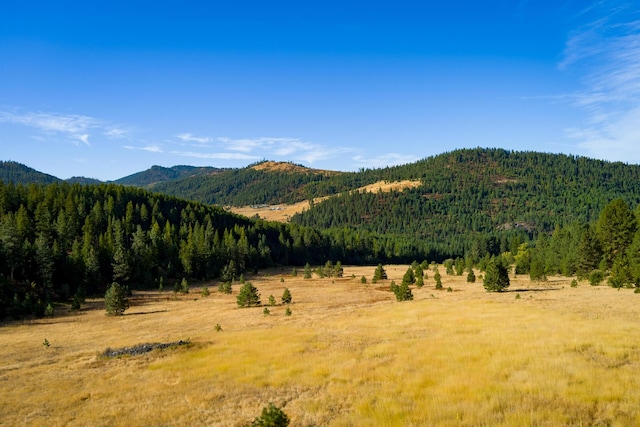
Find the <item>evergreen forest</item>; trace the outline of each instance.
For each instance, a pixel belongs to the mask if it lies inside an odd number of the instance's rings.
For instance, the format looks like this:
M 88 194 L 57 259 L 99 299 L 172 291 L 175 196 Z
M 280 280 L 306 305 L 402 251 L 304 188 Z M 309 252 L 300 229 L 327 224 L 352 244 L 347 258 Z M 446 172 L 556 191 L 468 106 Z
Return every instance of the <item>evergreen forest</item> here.
M 227 281 L 267 266 L 321 265 L 329 261 L 363 265 L 432 261 L 484 268 L 498 257 L 517 274 L 526 274 L 539 281 L 552 274 L 576 275 L 594 284 L 605 283 L 618 287 L 640 285 L 640 166 L 566 155 L 479 148 L 453 151 L 402 166 L 346 172 L 317 171 L 298 166 L 279 170 L 260 168 L 260 163 L 240 169 L 193 168 L 189 167 L 157 168 L 128 177 L 128 186 L 77 178 L 66 182 L 11 162 L 0 163 L 0 317 L 42 315 L 50 302 L 72 300 L 80 304 L 86 295 L 103 294 L 113 281 L 131 289 L 170 287 L 184 279 L 205 280 L 216 278 Z M 235 205 L 291 203 L 323 196 L 332 196 L 283 223 L 239 216 L 226 211 L 222 205 Z M 401 191 L 360 192 L 358 188 L 378 181 L 419 180 L 421 185 Z

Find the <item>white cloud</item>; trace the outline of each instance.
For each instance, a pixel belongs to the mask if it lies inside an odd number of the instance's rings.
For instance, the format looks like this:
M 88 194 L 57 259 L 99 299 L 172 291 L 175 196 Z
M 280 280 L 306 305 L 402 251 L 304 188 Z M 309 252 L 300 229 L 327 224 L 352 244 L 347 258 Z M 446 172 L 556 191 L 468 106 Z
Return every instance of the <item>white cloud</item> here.
M 234 139 L 226 137 L 220 137 L 216 139 L 226 146 L 230 150 L 234 151 L 247 152 L 258 150 L 267 150 L 270 148 L 284 144 L 290 143 L 292 141 L 296 141 L 295 139 L 287 138 L 267 138 L 269 137 L 256 138 Z
M 234 160 L 251 160 L 253 161 L 261 159 L 259 157 L 242 154 L 236 153 L 210 153 L 194 152 L 174 151 L 170 153 L 172 154 L 184 157 L 188 157 L 202 159 L 211 159 Z
M 175 136 L 185 142 L 196 142 L 200 144 L 207 144 L 213 141 L 211 138 L 207 137 L 199 137 L 195 136 L 190 133 L 186 133 Z
M 124 129 L 114 127 L 107 129 L 104 133 L 104 135 L 110 138 L 115 139 L 120 139 L 126 137 L 129 132 L 130 131 Z
M 352 157 L 355 165 L 359 167 L 372 168 L 378 168 L 406 164 L 415 162 L 420 159 L 413 155 L 407 155 L 395 153 L 387 153 L 375 157 L 367 158 L 361 155 L 359 155 Z
M 621 3 L 613 1 L 595 3 L 585 12 L 601 14 L 590 23 L 574 33 L 567 43 L 563 60 L 560 64 L 561 69 L 575 68 L 579 70 L 586 69 L 582 79 L 585 89 L 571 97 L 573 105 L 585 111 L 587 118 L 583 126 L 566 130 L 567 136 L 577 141 L 579 145 L 589 156 L 617 161 L 640 162 L 640 148 L 637 144 L 640 140 L 640 20 L 636 20 Z
M 39 131 L 46 135 L 60 135 L 78 145 L 81 143 L 87 146 L 91 145 L 89 140 L 92 134 L 97 131 L 111 138 L 122 138 L 129 131 L 111 126 L 107 126 L 104 121 L 89 116 L 65 114 L 45 112 L 27 112 L 23 113 L 12 111 L 0 111 L 0 122 L 15 124 L 29 127 Z
M 128 150 L 145 151 L 153 153 L 164 153 L 164 151 L 163 147 L 159 145 L 150 144 L 148 145 L 141 146 L 135 147 L 137 146 L 126 145 L 122 147 L 126 149 Z

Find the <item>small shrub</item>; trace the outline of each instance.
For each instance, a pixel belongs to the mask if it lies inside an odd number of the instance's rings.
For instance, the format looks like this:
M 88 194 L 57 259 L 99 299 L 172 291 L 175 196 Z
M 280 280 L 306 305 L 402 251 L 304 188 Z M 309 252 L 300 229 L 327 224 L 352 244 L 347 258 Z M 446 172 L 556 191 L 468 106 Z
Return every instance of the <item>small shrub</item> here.
M 204 298 L 205 297 L 210 295 L 210 292 L 207 286 L 205 286 L 202 289 L 201 294 Z
M 467 283 L 475 283 L 476 279 L 475 273 L 474 272 L 472 268 L 470 268 L 466 279 Z
M 634 291 L 634 293 L 638 294 L 639 292 L 640 294 L 640 287 L 636 287 Z
M 447 292 L 453 292 L 453 289 L 450 287 L 448 287 L 447 290 Z
M 80 310 L 81 308 L 81 300 L 75 294 L 72 300 L 71 307 L 72 310 Z
M 362 284 L 366 284 L 367 282 L 367 280 L 365 276 L 364 275 L 360 278 L 362 279 L 360 280 Z
M 412 292 L 407 282 L 403 281 L 401 285 L 397 285 L 393 280 L 390 285 L 390 289 L 394 294 L 398 302 L 413 300 L 413 296 Z
M 294 267 L 292 270 L 291 276 L 292 275 L 293 277 L 297 277 L 298 273 L 297 268 Z
M 290 424 L 290 420 L 286 413 L 280 408 L 276 407 L 272 402 L 268 406 L 263 408 L 260 416 L 254 419 L 250 426 L 255 427 L 286 427 Z
M 285 312 L 286 317 L 287 316 L 291 316 L 292 314 L 292 312 L 290 308 L 288 306 Z
M 270 311 L 268 307 L 264 307 L 263 311 L 263 315 L 265 316 L 269 316 L 270 315 Z
M 573 279 L 570 285 L 573 289 L 574 288 L 578 286 L 578 281 L 575 279 Z
M 272 295 L 270 295 L 268 301 L 268 305 L 270 306 L 274 306 L 276 305 L 276 301 L 274 296 Z
M 303 278 L 306 279 L 311 279 L 312 275 L 312 272 L 311 267 L 309 263 L 306 263 L 304 267 L 304 271 Z
M 174 288 L 174 293 L 188 294 L 189 292 L 189 285 L 187 280 L 184 276 L 180 282 L 176 281 Z
M 280 278 L 280 283 L 284 283 L 285 281 L 283 277 Z
M 521 297 L 519 293 L 517 294 L 516 295 L 515 299 L 521 299 Z
M 589 282 L 591 286 L 597 286 L 601 284 L 604 280 L 605 279 L 605 275 L 604 271 L 600 270 L 594 270 L 590 273 L 589 278 Z
M 218 288 L 219 292 L 226 294 L 231 294 L 232 292 L 232 287 L 231 282 L 221 282 Z
M 50 346 L 50 342 L 48 341 L 49 340 L 45 338 L 43 342 L 43 346 L 46 348 L 49 348 Z
M 54 315 L 54 309 L 51 303 L 48 303 L 45 309 L 44 314 L 45 317 L 53 317 Z
M 222 331 L 222 328 L 220 324 L 218 323 L 217 323 L 214 328 L 216 332 L 218 332 Z

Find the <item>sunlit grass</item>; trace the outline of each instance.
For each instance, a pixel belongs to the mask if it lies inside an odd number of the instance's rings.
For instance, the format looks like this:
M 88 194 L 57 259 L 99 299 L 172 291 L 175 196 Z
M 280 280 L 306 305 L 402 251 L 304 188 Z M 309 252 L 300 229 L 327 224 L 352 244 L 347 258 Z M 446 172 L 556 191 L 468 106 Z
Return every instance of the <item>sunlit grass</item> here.
M 285 285 L 293 293 L 292 317 L 286 317 L 282 306 L 274 307 L 271 316 L 263 316 L 261 308 L 236 309 L 235 297 L 214 293 L 206 298 L 162 299 L 138 307 L 139 314 L 113 320 L 98 312 L 22 325 L 14 324 L 0 329 L 0 355 L 5 363 L 0 372 L 0 410 L 11 424 L 50 425 L 241 425 L 254 418 L 268 401 L 284 406 L 294 425 L 377 426 L 466 425 L 470 426 L 557 425 L 640 425 L 640 328 L 637 298 L 632 292 L 586 286 L 571 289 L 563 278 L 542 285 L 516 278 L 511 290 L 520 290 L 522 298 L 516 301 L 514 293 L 488 294 L 480 284 L 466 284 L 462 278 L 443 275 L 443 284 L 455 288 L 453 293 L 435 291 L 429 281 L 423 289 L 414 289 L 415 300 L 398 304 L 382 284 L 359 284 L 361 274 L 371 277 L 374 268 L 346 268 L 345 274 L 355 273 L 356 280 L 307 280 L 286 276 L 283 284 L 278 275 L 251 279 L 263 295 L 279 295 Z M 96 355 L 105 348 L 151 341 L 168 341 L 191 337 L 192 346 L 105 361 Z M 407 267 L 388 268 L 390 279 L 400 279 Z M 53 345 L 47 349 L 41 343 L 45 336 Z M 224 330 L 215 333 L 214 324 L 220 323 Z

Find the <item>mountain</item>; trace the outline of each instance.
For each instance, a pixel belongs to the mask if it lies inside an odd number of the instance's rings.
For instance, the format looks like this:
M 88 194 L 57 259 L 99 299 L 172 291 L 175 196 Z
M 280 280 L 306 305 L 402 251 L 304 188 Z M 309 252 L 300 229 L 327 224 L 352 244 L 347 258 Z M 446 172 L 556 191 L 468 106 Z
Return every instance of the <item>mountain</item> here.
M 329 181 L 344 173 L 340 172 L 313 169 L 290 163 L 265 161 L 244 168 L 224 170 L 212 175 L 198 175 L 183 179 L 160 183 L 152 187 L 152 191 L 209 204 L 240 206 L 244 205 L 267 204 L 292 203 L 304 200 L 315 195 L 315 191 L 307 192 L 314 184 Z
M 43 184 L 47 184 L 61 181 L 58 178 L 35 170 L 25 165 L 11 161 L 0 161 L 0 181 L 7 183 L 22 184 L 32 183 Z
M 75 183 L 83 185 L 95 185 L 100 184 L 103 182 L 95 178 L 77 177 L 75 176 L 65 180 L 65 182 L 72 184 L 76 184 Z
M 113 182 L 117 184 L 147 188 L 152 187 L 160 183 L 174 181 L 196 176 L 216 174 L 226 170 L 212 167 L 198 167 L 181 165 L 168 168 L 154 165 L 150 169 L 127 176 Z
M 470 251 L 498 253 L 569 224 L 592 222 L 607 203 L 619 197 L 635 208 L 640 203 L 640 166 L 609 162 L 570 155 L 477 148 L 451 151 L 409 164 L 377 169 L 363 169 L 357 172 L 341 172 L 313 169 L 291 163 L 265 161 L 237 169 L 200 168 L 185 166 L 166 168 L 155 166 L 148 170 L 120 179 L 116 183 L 145 187 L 154 192 L 212 205 L 235 206 L 290 204 L 314 200 L 305 211 L 289 217 L 292 223 L 324 231 L 333 239 L 344 242 L 348 230 L 355 230 L 377 240 L 375 256 L 392 259 L 412 253 L 430 253 L 437 257 L 461 255 Z M 381 182 L 394 182 L 404 180 L 421 183 L 407 188 L 383 192 L 360 191 L 364 186 L 375 187 Z M 24 177 L 38 177 L 31 169 Z M 363 242 L 352 242 L 356 247 Z
M 640 204 L 640 166 L 615 163 L 575 156 L 478 148 L 454 151 L 425 159 L 415 163 L 387 169 L 387 173 L 393 177 L 421 179 L 423 185 L 400 192 L 372 193 L 352 191 L 330 198 L 291 218 L 292 223 L 340 233 L 342 229 L 356 229 L 383 236 L 402 236 L 406 246 L 436 248 L 440 254 L 461 255 L 473 249 L 495 253 L 503 252 L 542 233 L 550 234 L 555 228 L 578 222 L 587 223 L 594 221 L 606 204 L 619 197 L 635 208 Z M 379 249 L 389 255 L 398 249 L 391 247 Z

